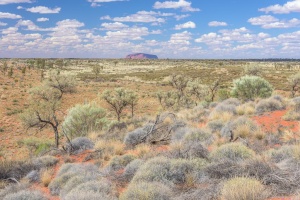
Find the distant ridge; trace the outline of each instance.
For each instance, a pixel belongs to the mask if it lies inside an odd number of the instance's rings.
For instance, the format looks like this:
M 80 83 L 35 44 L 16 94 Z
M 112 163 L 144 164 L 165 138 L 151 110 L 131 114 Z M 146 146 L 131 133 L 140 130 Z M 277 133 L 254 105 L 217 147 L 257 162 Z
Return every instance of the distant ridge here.
M 142 53 L 136 53 L 134 54 L 130 54 L 126 56 L 126 59 L 157 59 L 159 58 L 155 55 L 148 54 Z

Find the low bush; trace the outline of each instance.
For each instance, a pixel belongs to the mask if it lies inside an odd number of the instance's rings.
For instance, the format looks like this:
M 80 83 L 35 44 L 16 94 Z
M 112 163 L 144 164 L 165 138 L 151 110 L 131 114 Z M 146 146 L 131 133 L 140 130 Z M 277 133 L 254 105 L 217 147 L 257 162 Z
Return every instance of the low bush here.
M 214 121 L 209 121 L 207 124 L 207 126 L 213 133 L 220 132 L 223 127 L 224 127 L 225 123 L 221 120 L 212 120 Z
M 32 162 L 35 166 L 35 167 L 40 169 L 41 168 L 50 167 L 56 165 L 58 163 L 59 159 L 53 156 L 48 156 L 49 155 L 45 156 L 39 157 L 35 159 L 34 158 Z
M 111 182 L 104 178 L 100 178 L 102 179 L 96 180 L 86 181 L 86 182 L 79 184 L 69 191 L 66 196 L 61 199 L 68 200 L 83 200 L 87 199 L 98 200 L 98 199 L 111 200 L 117 199 L 115 195 L 115 187 Z M 83 195 L 87 194 L 86 195 L 86 196 Z
M 171 145 L 171 149 L 169 152 L 172 158 L 182 158 L 187 159 L 202 158 L 207 159 L 209 154 L 208 150 L 198 141 L 184 141 L 182 142 L 178 142 Z
M 227 200 L 263 200 L 267 198 L 268 194 L 264 185 L 262 184 L 257 180 L 253 178 L 239 177 L 228 180 L 228 181 L 225 182 L 223 187 L 221 191 L 221 195 L 222 199 Z
M 279 100 L 275 100 L 277 99 L 270 97 L 272 98 L 266 99 L 264 99 L 260 100 L 256 106 L 256 113 L 262 114 L 261 113 L 274 111 L 278 110 L 282 110 L 285 109 L 285 105 L 281 102 Z
M 16 193 L 6 195 L 3 199 L 4 200 L 47 200 L 47 199 L 42 193 L 38 191 L 28 190 L 22 190 Z
M 15 194 L 21 191 L 27 190 L 29 188 L 29 184 L 19 183 L 21 184 L 8 184 L 5 188 L 0 190 L 0 199 L 4 199 L 4 197 L 11 194 Z
M 29 179 L 29 182 L 36 182 L 40 181 L 40 174 L 38 170 L 32 170 L 32 171 L 28 173 L 25 177 L 28 181 Z
M 241 116 L 234 120 L 227 123 L 221 130 L 221 136 L 225 138 L 227 140 L 232 140 L 238 137 L 247 138 L 245 137 L 250 137 L 254 136 L 254 132 L 259 131 L 259 127 L 258 126 L 255 122 L 248 118 L 243 116 Z
M 3 179 L 14 178 L 18 180 L 22 178 L 27 175 L 30 171 L 34 170 L 38 170 L 38 169 L 31 161 L 25 160 L 27 161 L 0 161 L 0 179 Z
M 60 169 L 58 172 L 57 176 L 51 182 L 48 187 L 52 195 L 58 195 L 66 184 L 67 184 L 69 180 L 77 176 L 83 175 L 84 173 L 84 179 L 91 180 L 91 176 L 94 180 L 95 179 L 99 176 L 99 172 L 97 167 L 95 165 L 91 164 L 72 164 L 68 163 L 70 164 L 64 164 Z
M 144 161 L 140 159 L 136 159 L 132 161 L 125 167 L 124 171 L 123 176 L 125 180 L 125 181 L 130 182 L 131 180 L 134 176 L 138 170 L 144 163 Z
M 139 168 L 136 174 L 132 179 L 132 183 L 137 182 L 160 182 L 167 185 L 170 185 L 182 183 L 186 183 L 188 175 L 194 174 L 196 180 L 197 179 L 202 170 L 207 163 L 205 160 L 201 159 L 186 160 L 184 159 L 170 159 L 163 157 L 156 157 L 149 160 L 143 165 Z
M 129 163 L 135 159 L 135 156 L 128 154 L 127 154 L 120 156 L 116 156 L 112 158 L 108 165 L 111 170 L 116 171 L 126 167 Z
M 171 199 L 172 193 L 170 188 L 162 183 L 154 182 L 148 183 L 150 182 L 141 182 L 137 183 L 131 183 L 126 191 L 120 196 L 120 200 L 139 200 L 143 199 L 152 200 L 167 200 Z
M 227 143 L 217 148 L 211 152 L 210 157 L 213 161 L 220 161 L 225 159 L 236 162 L 242 161 L 246 159 L 251 158 L 255 156 L 255 152 L 242 144 L 238 143 Z
M 133 131 L 128 133 L 125 138 L 124 141 L 125 145 L 131 147 L 133 147 L 144 142 L 145 142 L 145 140 L 149 131 L 150 131 L 153 124 L 149 124 L 141 128 L 139 128 Z
M 184 137 L 183 141 L 190 142 L 188 141 L 199 142 L 207 143 L 207 144 L 211 143 L 211 142 L 213 138 L 212 133 L 207 129 L 192 129 L 191 132 L 187 133 Z
M 67 143 L 66 148 L 68 151 L 76 154 L 81 152 L 85 150 L 93 149 L 94 148 L 94 144 L 89 138 L 85 137 L 79 137 L 74 139 L 69 143 Z

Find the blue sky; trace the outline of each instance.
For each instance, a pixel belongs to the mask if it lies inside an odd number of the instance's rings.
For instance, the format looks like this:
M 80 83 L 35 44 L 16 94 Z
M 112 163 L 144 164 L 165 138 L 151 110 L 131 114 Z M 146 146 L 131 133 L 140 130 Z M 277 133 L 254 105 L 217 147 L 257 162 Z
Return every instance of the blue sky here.
M 269 1 L 253 0 L 153 0 L 24 0 L 0 0 L 0 57 L 49 57 L 60 58 L 64 57 L 81 58 L 124 58 L 127 54 L 140 52 L 154 54 L 161 58 L 255 58 L 300 58 L 300 0 L 275 0 Z

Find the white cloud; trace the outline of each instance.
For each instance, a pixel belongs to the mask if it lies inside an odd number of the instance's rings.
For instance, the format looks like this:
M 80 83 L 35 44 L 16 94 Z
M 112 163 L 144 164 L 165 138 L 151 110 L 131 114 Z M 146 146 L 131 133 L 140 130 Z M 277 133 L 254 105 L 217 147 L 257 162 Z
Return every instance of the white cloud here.
M 32 0 L 0 0 L 0 5 L 3 5 L 17 3 L 32 3 Z
M 257 17 L 251 18 L 247 21 L 253 25 L 258 25 L 265 29 L 278 28 L 287 28 L 296 27 L 300 25 L 300 20 L 296 18 L 294 18 L 290 20 L 280 20 L 270 15 L 265 15 Z
M 152 7 L 155 9 L 179 9 L 181 8 L 183 12 L 193 12 L 200 11 L 200 9 L 191 7 L 191 2 L 187 2 L 186 0 L 179 0 L 178 2 L 176 1 L 172 1 L 158 2 L 160 1 L 155 2 L 154 6 Z
M 189 14 L 186 14 L 182 15 L 175 15 L 174 18 L 178 21 L 182 19 L 186 18 L 190 16 Z
M 0 12 L 0 19 L 3 18 L 14 19 L 18 19 L 23 18 L 19 15 L 18 15 L 10 13 L 4 12 Z
M 118 22 L 113 22 L 115 23 L 102 23 L 101 26 L 103 27 L 102 30 L 119 30 L 124 28 L 128 28 L 128 25 Z
M 191 35 L 191 33 L 187 31 L 183 31 L 185 32 L 172 34 L 170 39 L 169 43 L 177 45 L 189 45 L 190 43 L 191 38 L 192 40 Z
M 91 2 L 91 6 L 93 7 L 97 7 L 102 6 L 98 3 L 116 2 L 123 1 L 129 1 L 127 0 L 88 0 L 88 2 Z
M 159 23 L 157 24 L 164 23 L 165 21 L 165 19 L 161 17 L 171 16 L 174 14 L 168 13 L 164 13 L 149 11 L 138 11 L 137 13 L 133 14 L 123 17 L 116 17 L 112 18 L 109 16 L 104 16 L 99 19 L 106 20 L 111 20 L 119 22 L 134 22 L 151 23 Z
M 53 9 L 43 6 L 36 6 L 38 7 L 34 7 L 26 9 L 28 11 L 33 13 L 48 14 L 55 14 L 60 12 L 61 8 L 57 7 L 59 8 L 55 8 Z
M 37 22 L 42 22 L 49 21 L 49 18 L 39 18 L 38 17 Z
M 21 6 L 17 6 L 17 8 L 18 10 L 23 9 L 25 9 Z
M 0 26 L 6 26 L 8 24 L 6 23 L 0 22 Z
M 192 28 L 196 28 L 196 24 L 194 22 L 190 21 L 187 22 L 183 24 L 176 25 L 174 29 L 177 30 L 190 28 L 194 29 Z
M 274 5 L 264 8 L 259 9 L 259 11 L 265 12 L 267 13 L 272 12 L 276 14 L 287 14 L 293 12 L 300 12 L 300 0 L 295 0 L 293 1 L 289 1 L 285 4 L 284 5 L 280 5 L 278 4 Z
M 223 26 L 227 26 L 228 24 L 226 22 L 212 21 L 207 24 L 212 27 Z

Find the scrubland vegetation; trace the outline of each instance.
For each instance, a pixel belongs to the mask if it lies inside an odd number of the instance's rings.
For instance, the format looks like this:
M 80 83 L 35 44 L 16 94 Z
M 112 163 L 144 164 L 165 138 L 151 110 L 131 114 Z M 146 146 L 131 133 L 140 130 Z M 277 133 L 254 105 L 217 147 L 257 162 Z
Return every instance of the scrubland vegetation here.
M 259 200 L 283 197 L 299 199 L 300 187 L 300 154 L 299 133 L 300 106 L 299 87 L 300 81 L 299 62 L 266 61 L 262 62 L 257 61 L 169 60 L 125 60 L 27 59 L 3 59 L 1 64 L 0 107 L 0 199 L 9 200 L 41 200 L 45 199 L 80 200 L 88 199 L 157 200 Z

